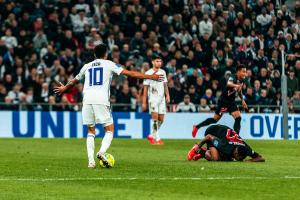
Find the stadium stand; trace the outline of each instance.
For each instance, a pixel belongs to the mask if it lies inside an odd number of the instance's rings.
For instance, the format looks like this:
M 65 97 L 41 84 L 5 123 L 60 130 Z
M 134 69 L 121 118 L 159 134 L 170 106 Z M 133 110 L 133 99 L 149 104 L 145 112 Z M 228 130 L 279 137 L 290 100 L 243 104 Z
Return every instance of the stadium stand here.
M 229 75 L 235 72 L 235 66 L 239 64 L 247 64 L 250 87 L 243 90 L 248 105 L 260 105 L 259 111 L 255 106 L 250 107 L 250 112 L 280 112 L 281 96 L 280 88 L 281 66 L 280 45 L 284 45 L 287 54 L 285 67 L 288 78 L 288 98 L 290 112 L 299 112 L 300 98 L 300 61 L 299 57 L 300 39 L 300 1 L 296 1 L 290 10 L 284 1 L 270 0 L 179 0 L 131 0 L 122 1 L 102 0 L 97 1 L 87 0 L 0 0 L 0 106 L 2 110 L 78 110 L 79 106 L 73 106 L 82 100 L 82 84 L 61 97 L 53 95 L 54 79 L 65 83 L 76 75 L 82 66 L 93 57 L 92 50 L 98 42 L 105 42 L 109 48 L 109 59 L 124 66 L 128 69 L 144 72 L 151 68 L 151 54 L 159 54 L 164 60 L 164 68 L 167 72 L 171 101 L 170 111 L 211 111 L 219 97 Z M 140 111 L 142 88 L 142 81 L 119 76 L 112 83 L 111 94 L 111 102 L 121 106 L 114 106 L 113 111 Z M 184 96 L 189 104 L 200 106 L 184 109 Z

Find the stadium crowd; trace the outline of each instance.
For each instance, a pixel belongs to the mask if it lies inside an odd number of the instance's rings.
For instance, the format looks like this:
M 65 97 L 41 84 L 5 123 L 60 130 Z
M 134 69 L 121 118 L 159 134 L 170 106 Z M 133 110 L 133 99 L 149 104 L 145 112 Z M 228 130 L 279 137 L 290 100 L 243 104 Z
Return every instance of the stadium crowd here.
M 300 61 L 299 57 L 300 39 L 300 1 L 295 1 L 293 8 L 289 9 L 282 0 L 135 0 L 126 0 L 120 1 L 106 0 L 0 0 L 0 109 L 20 109 L 35 110 L 75 110 L 79 108 L 72 103 L 81 102 L 83 84 L 78 84 L 76 88 L 61 97 L 53 94 L 54 79 L 65 83 L 76 75 L 84 64 L 93 58 L 92 48 L 99 42 L 107 43 L 109 51 L 109 59 L 131 70 L 146 71 L 151 67 L 151 54 L 158 54 L 162 57 L 167 75 L 171 101 L 170 111 L 187 112 L 207 112 L 213 110 L 228 77 L 235 72 L 235 68 L 239 63 L 248 66 L 248 76 L 250 87 L 244 87 L 243 92 L 248 105 L 261 105 L 260 112 L 278 112 L 281 101 L 280 81 L 281 75 L 281 55 L 280 50 L 284 45 L 286 53 L 285 71 L 288 77 L 288 100 L 290 112 L 299 112 L 300 98 Z M 111 102 L 125 105 L 112 108 L 116 111 L 140 110 L 142 87 L 142 81 L 124 77 L 117 77 L 112 81 Z M 250 112 L 257 111 L 255 107 L 250 107 Z

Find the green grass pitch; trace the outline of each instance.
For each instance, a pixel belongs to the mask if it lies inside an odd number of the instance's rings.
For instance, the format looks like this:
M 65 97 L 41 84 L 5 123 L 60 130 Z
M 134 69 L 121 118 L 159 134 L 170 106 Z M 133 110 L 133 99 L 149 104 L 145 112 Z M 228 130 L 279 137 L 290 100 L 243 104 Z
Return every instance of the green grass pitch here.
M 87 168 L 86 148 L 85 139 L 0 139 L 0 199 L 31 199 L 56 199 L 166 199 L 251 199 L 300 199 L 300 141 L 248 141 L 252 147 L 266 158 L 266 163 L 214 162 L 201 161 L 186 161 L 186 154 L 195 141 L 191 140 L 165 140 L 165 146 L 150 146 L 146 140 L 120 139 L 114 139 L 111 147 L 108 152 L 114 155 L 116 162 L 114 168 L 110 169 L 97 168 L 93 170 Z M 96 151 L 100 147 L 101 139 L 96 139 Z

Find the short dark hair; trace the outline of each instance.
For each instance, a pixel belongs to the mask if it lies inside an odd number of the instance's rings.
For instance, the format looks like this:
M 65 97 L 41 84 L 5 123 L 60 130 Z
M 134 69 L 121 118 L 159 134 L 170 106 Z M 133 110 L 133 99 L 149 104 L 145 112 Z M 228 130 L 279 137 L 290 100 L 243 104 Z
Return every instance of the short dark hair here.
M 246 65 L 242 64 L 238 65 L 236 68 L 236 72 L 237 72 L 245 68 L 247 69 Z
M 105 57 L 107 50 L 107 46 L 103 43 L 101 43 L 99 44 L 94 47 L 94 54 L 96 57 L 97 58 L 104 58 L 104 55 Z
M 246 158 L 247 154 L 247 148 L 244 146 L 237 146 L 237 152 L 239 156 L 240 160 L 244 160 Z
M 161 59 L 160 55 L 159 55 L 155 53 L 152 55 L 152 59 L 151 57 L 152 60 Z

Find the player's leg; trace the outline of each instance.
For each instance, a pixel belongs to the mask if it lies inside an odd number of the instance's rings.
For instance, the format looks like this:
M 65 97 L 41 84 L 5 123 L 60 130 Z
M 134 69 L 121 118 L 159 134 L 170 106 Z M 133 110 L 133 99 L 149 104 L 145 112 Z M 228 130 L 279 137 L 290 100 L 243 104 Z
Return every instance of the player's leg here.
M 234 127 L 233 127 L 235 132 L 238 134 L 239 134 L 241 126 L 241 114 L 239 110 L 237 110 L 232 112 L 231 113 L 231 114 L 235 121 L 234 123 Z
M 220 156 L 218 150 L 214 147 L 210 147 L 209 149 L 210 151 L 211 161 L 220 161 Z M 208 157 L 209 159 L 209 156 Z
M 158 130 L 158 112 L 151 112 L 152 126 L 152 130 L 150 136 L 149 135 L 148 139 L 151 144 L 154 144 L 156 141 Z
M 162 124 L 163 124 L 164 118 L 164 114 L 158 114 L 158 126 L 157 128 L 155 140 L 157 144 L 163 144 L 163 142 L 160 137 L 159 132 L 159 130 Z
M 197 133 L 200 128 L 211 124 L 214 123 L 218 122 L 219 120 L 222 116 L 223 115 L 216 112 L 213 117 L 214 118 L 209 118 L 205 120 L 197 125 L 193 127 L 192 134 L 193 137 L 195 137 Z
M 95 136 L 95 120 L 93 110 L 91 105 L 83 104 L 82 111 L 83 124 L 88 126 L 88 132 L 87 136 L 86 143 L 88 158 L 88 167 L 91 168 L 95 168 L 96 164 L 95 165 L 94 154 L 95 144 L 94 140 Z
M 159 134 L 159 130 L 164 121 L 164 119 L 166 112 L 166 104 L 164 100 L 163 102 L 161 102 L 158 106 L 158 127 L 156 137 L 156 143 L 159 144 L 163 144 L 163 142 L 160 137 Z
M 155 144 L 156 136 L 157 136 L 158 126 L 158 107 L 156 102 L 149 102 L 149 111 L 151 115 L 152 130 L 151 131 L 150 135 L 148 135 L 147 139 L 149 140 L 150 144 Z
M 205 154 L 207 150 L 207 148 L 203 147 L 200 148 L 198 144 L 195 144 L 190 151 L 189 151 L 187 156 L 188 160 L 195 160 L 195 161 L 201 158 L 204 158 L 205 156 Z
M 201 149 L 199 149 L 196 153 L 196 155 L 194 155 L 193 160 L 196 161 L 202 158 L 206 158 L 206 156 L 207 148 L 205 147 L 201 147 Z
M 205 153 L 205 159 L 208 161 L 212 161 L 212 157 L 210 149 L 209 151 L 208 149 Z
M 108 124 L 103 124 L 105 132 L 105 134 L 102 140 L 101 146 L 99 152 L 97 154 L 97 158 L 103 161 L 103 163 L 106 167 L 110 167 L 110 162 L 109 164 L 108 159 L 105 154 L 110 146 L 113 139 L 114 127 L 114 125 L 113 124 L 107 125 Z
M 102 142 L 99 152 L 101 154 L 107 153 L 106 152 L 110 146 L 113 139 L 114 127 L 114 125 L 112 124 L 106 124 L 104 128 L 105 132 L 105 134 L 102 140 Z
M 88 125 L 88 133 L 86 142 L 88 158 L 89 163 L 88 166 L 90 168 L 95 168 L 96 166 L 94 158 L 94 154 L 95 144 L 94 140 L 95 136 L 95 125 Z
M 110 111 L 110 107 L 105 105 L 93 105 L 93 108 L 95 113 L 96 123 L 102 124 L 104 128 L 105 134 L 102 140 L 101 146 L 99 151 L 97 154 L 97 158 L 102 160 L 105 165 L 109 165 L 109 164 L 105 155 L 105 154 L 110 146 L 113 139 L 114 127 L 113 123 L 113 119 Z

